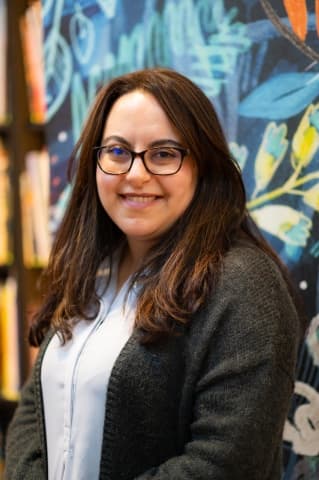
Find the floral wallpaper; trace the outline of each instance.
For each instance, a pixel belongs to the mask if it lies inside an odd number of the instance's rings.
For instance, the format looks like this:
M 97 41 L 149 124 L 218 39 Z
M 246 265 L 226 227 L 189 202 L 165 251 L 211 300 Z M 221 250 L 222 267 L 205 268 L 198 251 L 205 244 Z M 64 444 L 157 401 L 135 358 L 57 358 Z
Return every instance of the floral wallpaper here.
M 90 104 L 100 86 L 116 75 L 135 69 L 159 65 L 172 67 L 187 75 L 204 90 L 214 104 L 228 139 L 231 150 L 241 167 L 248 195 L 247 207 L 267 239 L 272 244 L 288 267 L 302 295 L 309 320 L 309 330 L 300 349 L 295 393 L 283 435 L 285 480 L 313 480 L 319 477 L 319 195 L 319 2 L 314 0 L 142 0 L 42 0 L 45 41 L 46 88 L 48 111 L 47 133 L 51 162 L 51 226 L 53 233 L 61 219 L 71 186 L 66 183 L 66 163 L 79 133 Z

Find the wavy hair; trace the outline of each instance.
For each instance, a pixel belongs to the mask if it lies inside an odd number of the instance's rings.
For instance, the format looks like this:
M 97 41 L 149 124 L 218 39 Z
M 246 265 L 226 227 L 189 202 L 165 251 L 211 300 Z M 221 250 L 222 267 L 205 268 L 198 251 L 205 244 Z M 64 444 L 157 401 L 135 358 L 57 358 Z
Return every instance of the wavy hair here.
M 135 90 L 142 90 L 154 96 L 179 134 L 185 146 L 189 148 L 198 168 L 198 182 L 193 200 L 183 214 L 150 251 L 139 271 L 135 273 L 132 282 L 139 282 L 139 294 L 137 304 L 135 324 L 141 335 L 141 342 L 150 343 L 178 331 L 180 326 L 187 324 L 193 314 L 207 302 L 218 280 L 225 254 L 238 238 L 245 237 L 270 255 L 280 264 L 276 256 L 258 233 L 246 211 L 246 196 L 241 174 L 231 155 L 218 118 L 211 102 L 199 88 L 186 77 L 171 69 L 155 68 L 130 73 L 114 79 L 99 91 L 90 113 L 71 157 L 69 172 L 72 178 L 73 188 L 65 214 L 55 238 L 47 269 L 44 273 L 44 301 L 35 318 L 29 336 L 31 345 L 39 345 L 47 331 L 52 327 L 61 334 L 64 342 L 72 338 L 72 329 L 75 319 L 94 317 L 97 313 L 98 301 L 95 284 L 98 267 L 106 257 L 112 258 L 113 253 L 124 239 L 124 235 L 104 211 L 98 196 L 96 182 L 96 159 L 93 148 L 100 145 L 106 120 L 113 105 L 119 97 Z M 88 304 L 96 305 L 96 309 L 88 313 Z

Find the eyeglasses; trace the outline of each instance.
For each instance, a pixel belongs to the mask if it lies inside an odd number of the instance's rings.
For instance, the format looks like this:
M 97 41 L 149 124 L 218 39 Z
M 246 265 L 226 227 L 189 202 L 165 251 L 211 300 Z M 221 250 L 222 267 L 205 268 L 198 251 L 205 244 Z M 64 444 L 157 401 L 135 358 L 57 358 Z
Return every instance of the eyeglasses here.
M 189 154 L 189 150 L 184 148 L 167 146 L 150 148 L 140 152 L 135 152 L 120 146 L 102 146 L 93 148 L 97 154 L 97 162 L 99 167 L 104 173 L 112 175 L 118 175 L 128 173 L 132 167 L 134 161 L 137 156 L 141 158 L 145 168 L 148 172 L 157 175 L 174 175 L 180 170 L 185 156 Z

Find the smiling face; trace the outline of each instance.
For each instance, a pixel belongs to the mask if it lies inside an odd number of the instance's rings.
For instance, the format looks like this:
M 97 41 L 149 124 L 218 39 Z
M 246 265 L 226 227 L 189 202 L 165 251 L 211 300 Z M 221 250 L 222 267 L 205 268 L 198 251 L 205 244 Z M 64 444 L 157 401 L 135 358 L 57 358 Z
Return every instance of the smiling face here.
M 96 171 L 97 187 L 99 198 L 105 211 L 126 237 L 131 248 L 142 243 L 144 249 L 152 245 L 156 239 L 171 227 L 184 212 L 193 198 L 197 182 L 197 169 L 193 159 L 188 154 L 184 159 L 181 169 L 174 175 L 162 176 L 154 175 L 146 170 L 140 157 L 136 157 L 129 172 L 125 174 L 115 175 L 104 174 L 97 165 Z M 135 90 L 120 97 L 114 104 L 109 114 L 104 128 L 102 145 L 113 147 L 122 147 L 138 152 L 156 146 L 177 146 L 186 147 L 182 144 L 178 133 L 172 125 L 164 111 L 153 95 L 141 90 Z

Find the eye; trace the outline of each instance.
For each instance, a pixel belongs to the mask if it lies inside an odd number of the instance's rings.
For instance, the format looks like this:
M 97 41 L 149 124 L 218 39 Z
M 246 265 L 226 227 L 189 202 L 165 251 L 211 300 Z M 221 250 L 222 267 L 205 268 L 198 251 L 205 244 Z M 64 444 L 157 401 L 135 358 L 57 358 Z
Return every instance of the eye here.
M 163 161 L 172 159 L 176 158 L 180 155 L 179 151 L 173 148 L 165 147 L 162 147 L 154 149 L 151 152 L 151 157 L 153 161 Z
M 106 150 L 107 153 L 116 157 L 123 157 L 130 156 L 130 154 L 127 150 L 120 146 L 113 146 L 111 147 L 107 147 Z

